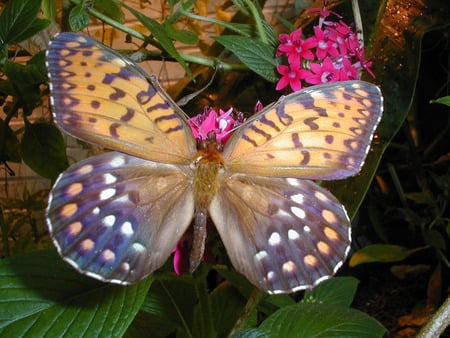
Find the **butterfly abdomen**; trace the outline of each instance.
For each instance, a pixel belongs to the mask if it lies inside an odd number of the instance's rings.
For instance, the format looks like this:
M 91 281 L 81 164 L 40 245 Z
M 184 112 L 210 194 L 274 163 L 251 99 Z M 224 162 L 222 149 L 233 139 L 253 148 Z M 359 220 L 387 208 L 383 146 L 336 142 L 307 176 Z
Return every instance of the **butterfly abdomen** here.
M 193 185 L 195 206 L 194 224 L 193 229 L 192 249 L 189 258 L 189 269 L 191 273 L 197 268 L 203 256 L 206 236 L 206 227 L 208 215 L 208 211 L 211 201 L 216 194 L 219 188 L 219 172 L 224 165 L 224 161 L 220 151 L 221 147 L 214 139 L 202 141 L 199 151 L 193 156 L 192 163 L 194 171 Z

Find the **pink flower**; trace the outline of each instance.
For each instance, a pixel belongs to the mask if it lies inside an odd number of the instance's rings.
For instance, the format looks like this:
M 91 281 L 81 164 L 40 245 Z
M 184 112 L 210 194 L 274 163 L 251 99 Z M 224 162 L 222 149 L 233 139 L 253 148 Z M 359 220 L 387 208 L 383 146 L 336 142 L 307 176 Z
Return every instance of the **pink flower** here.
M 332 61 L 329 57 L 326 57 L 323 62 L 323 64 L 315 63 L 310 63 L 309 67 L 310 67 L 311 71 L 310 75 L 305 78 L 305 81 L 310 84 L 318 84 L 322 83 L 335 82 L 339 80 L 339 70 L 335 69 L 334 65 Z
M 325 32 L 321 30 L 319 26 L 315 26 L 314 29 L 315 36 L 317 41 L 316 53 L 316 57 L 319 59 L 323 59 L 328 55 L 335 57 L 336 57 L 340 54 L 339 53 L 337 49 L 337 45 L 335 42 L 331 41 L 326 37 Z
M 311 37 L 306 39 L 302 39 L 302 29 L 300 28 L 289 34 L 280 34 L 279 38 L 280 44 L 277 50 L 276 56 L 286 55 L 288 59 L 289 64 L 294 65 L 300 65 L 302 59 L 312 60 L 315 57 L 311 50 L 312 48 L 316 47 L 317 43 L 315 38 Z
M 370 68 L 372 66 L 373 62 L 372 60 L 366 60 L 365 57 L 365 48 L 363 47 L 361 48 L 357 48 L 355 54 L 358 60 L 358 61 L 353 65 L 358 68 L 362 68 L 368 72 L 374 79 L 375 77 L 375 75 Z
M 189 227 L 185 233 L 182 238 L 177 244 L 173 251 L 174 252 L 173 265 L 174 270 L 177 275 L 181 275 L 189 271 L 189 267 L 190 263 L 189 260 L 190 256 L 190 252 L 192 248 L 193 232 L 193 228 Z M 213 253 L 207 248 L 205 248 L 205 251 L 201 260 L 202 262 L 206 262 L 213 263 L 215 259 Z
M 299 68 L 286 66 L 287 65 L 278 65 L 277 68 L 278 73 L 282 76 L 278 82 L 276 86 L 276 90 L 280 90 L 284 88 L 289 84 L 293 91 L 297 91 L 302 88 L 302 84 L 301 80 L 310 74 L 308 71 Z
M 346 58 L 344 58 L 341 63 L 335 63 L 335 67 L 339 72 L 339 81 L 353 80 L 358 79 L 357 67 L 351 64 L 351 63 L 350 59 Z
M 258 100 L 255 104 L 253 111 L 253 113 L 256 113 L 260 111 L 264 108 L 262 103 Z
M 174 250 L 173 249 L 174 254 L 173 263 L 174 270 L 177 275 L 181 275 L 189 270 L 189 253 L 191 249 L 187 241 L 183 239 L 178 242 Z
M 198 140 L 206 140 L 209 133 L 212 132 L 214 133 L 218 142 L 225 144 L 231 135 L 231 131 L 235 126 L 236 122 L 232 115 L 233 109 L 231 108 L 225 112 L 221 109 L 219 110 L 219 114 L 210 107 L 206 107 L 203 114 L 200 114 L 188 120 L 189 126 L 190 126 L 194 136 Z

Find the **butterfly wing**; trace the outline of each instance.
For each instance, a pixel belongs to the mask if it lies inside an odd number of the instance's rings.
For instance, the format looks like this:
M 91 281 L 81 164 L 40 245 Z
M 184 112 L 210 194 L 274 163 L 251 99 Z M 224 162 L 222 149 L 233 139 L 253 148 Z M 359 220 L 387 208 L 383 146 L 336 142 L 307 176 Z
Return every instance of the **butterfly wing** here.
M 247 279 L 262 290 L 273 294 L 288 293 L 312 287 L 333 275 L 339 268 L 345 259 L 350 247 L 350 222 L 344 208 L 332 194 L 311 181 L 291 178 L 276 178 L 237 174 L 226 174 L 222 178 L 218 193 L 212 201 L 209 211 L 224 244 L 231 261 L 236 270 L 245 275 Z
M 373 135 L 382 115 L 382 96 L 379 88 L 372 84 L 360 81 L 349 81 L 319 85 L 293 93 L 280 99 L 277 103 L 265 109 L 248 121 L 236 131 L 227 143 L 223 154 L 229 171 L 268 176 L 295 177 L 313 179 L 341 179 L 355 174 L 360 171 L 368 152 Z
M 155 77 L 149 76 L 139 67 L 130 60 L 112 49 L 86 36 L 73 33 L 61 33 L 54 38 L 47 52 L 47 65 L 49 72 L 51 97 L 55 121 L 65 132 L 85 141 L 154 161 L 169 163 L 185 163 L 196 150 L 196 143 L 181 110 L 160 87 Z
M 194 201 L 190 181 L 191 170 L 185 167 L 148 161 L 116 152 L 111 152 L 76 163 L 58 178 L 51 193 L 47 210 L 47 222 L 53 240 L 61 256 L 79 271 L 97 279 L 122 284 L 134 283 L 144 278 L 164 263 L 189 225 L 194 211 Z

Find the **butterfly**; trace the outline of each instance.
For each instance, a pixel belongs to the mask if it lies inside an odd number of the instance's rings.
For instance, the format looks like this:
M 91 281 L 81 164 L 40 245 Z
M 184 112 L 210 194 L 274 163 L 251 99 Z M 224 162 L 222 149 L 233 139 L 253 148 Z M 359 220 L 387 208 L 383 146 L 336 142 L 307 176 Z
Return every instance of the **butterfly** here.
M 344 207 L 331 192 L 318 185 L 314 180 L 336 180 L 358 174 L 365 160 L 376 128 L 382 116 L 382 96 L 378 87 L 367 82 L 351 81 L 319 85 L 287 95 L 245 121 L 234 133 L 222 149 L 212 138 L 197 145 L 184 113 L 160 86 L 157 81 L 129 59 L 101 43 L 81 34 L 61 33 L 51 42 L 46 55 L 54 120 L 63 131 L 77 138 L 113 151 L 86 159 L 74 164 L 57 179 L 50 194 L 46 213 L 48 226 L 53 241 L 62 258 L 82 273 L 102 281 L 126 285 L 139 282 L 164 264 L 194 219 L 194 236 L 190 267 L 193 271 L 199 263 L 204 250 L 207 218 L 212 218 L 234 268 L 260 289 L 271 294 L 288 293 L 312 287 L 335 274 L 349 253 L 351 239 L 350 220 Z

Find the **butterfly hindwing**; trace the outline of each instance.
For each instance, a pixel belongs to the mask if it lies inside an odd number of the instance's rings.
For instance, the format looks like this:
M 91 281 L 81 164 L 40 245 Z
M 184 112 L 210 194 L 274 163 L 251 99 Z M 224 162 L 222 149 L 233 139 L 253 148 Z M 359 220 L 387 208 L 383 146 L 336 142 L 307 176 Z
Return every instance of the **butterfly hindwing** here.
M 312 287 L 335 273 L 345 259 L 350 247 L 350 222 L 344 208 L 332 194 L 311 181 L 291 178 L 275 178 L 236 174 L 222 176 L 222 183 L 216 196 L 210 206 L 210 213 L 234 267 L 255 285 L 268 293 L 286 293 Z
M 280 99 L 277 103 L 268 107 L 250 119 L 232 135 L 224 150 L 223 156 L 230 171 L 257 175 L 291 177 L 314 179 L 342 179 L 359 172 L 367 155 L 374 132 L 381 118 L 382 108 L 382 98 L 379 88 L 372 84 L 361 81 L 348 81 L 314 86 L 291 94 Z
M 63 258 L 80 271 L 101 280 L 124 284 L 137 282 L 158 268 L 167 260 L 176 244 L 191 222 L 194 210 L 193 192 L 189 184 L 191 171 L 179 166 L 158 163 L 115 152 L 111 152 L 76 163 L 60 176 L 54 186 L 50 196 L 47 211 L 48 226 L 54 242 Z
M 164 163 L 186 163 L 196 150 L 196 143 L 181 110 L 160 87 L 155 77 L 149 76 L 138 66 L 130 60 L 112 49 L 86 36 L 73 33 L 61 33 L 54 38 L 47 52 L 47 59 L 52 97 L 52 104 L 56 123 L 68 133 L 77 138 L 111 149 L 120 151 L 143 158 Z

